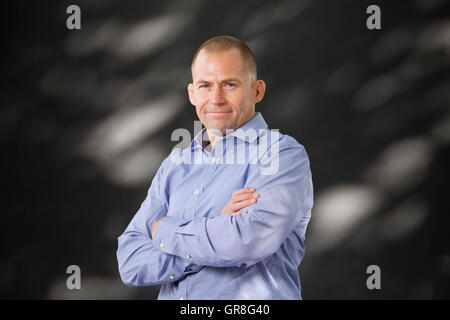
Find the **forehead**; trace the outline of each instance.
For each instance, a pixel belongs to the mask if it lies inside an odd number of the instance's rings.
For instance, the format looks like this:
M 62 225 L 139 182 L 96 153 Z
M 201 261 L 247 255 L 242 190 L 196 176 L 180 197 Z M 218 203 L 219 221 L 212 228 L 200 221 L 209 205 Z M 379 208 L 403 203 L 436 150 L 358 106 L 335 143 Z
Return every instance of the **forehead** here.
M 193 66 L 192 71 L 194 79 L 203 78 L 232 77 L 242 77 L 246 72 L 245 65 L 241 53 L 237 49 L 233 48 L 223 52 L 210 52 L 206 50 L 201 50 L 196 59 Z

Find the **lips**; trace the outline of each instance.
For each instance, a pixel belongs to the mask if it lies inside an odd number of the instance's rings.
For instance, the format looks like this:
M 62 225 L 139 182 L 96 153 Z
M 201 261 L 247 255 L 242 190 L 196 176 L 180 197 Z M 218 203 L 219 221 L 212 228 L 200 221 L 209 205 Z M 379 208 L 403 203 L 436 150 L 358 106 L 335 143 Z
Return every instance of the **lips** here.
M 217 110 L 218 111 L 214 110 L 207 110 L 206 113 L 207 113 L 221 114 L 232 113 L 231 109 L 230 111 Z

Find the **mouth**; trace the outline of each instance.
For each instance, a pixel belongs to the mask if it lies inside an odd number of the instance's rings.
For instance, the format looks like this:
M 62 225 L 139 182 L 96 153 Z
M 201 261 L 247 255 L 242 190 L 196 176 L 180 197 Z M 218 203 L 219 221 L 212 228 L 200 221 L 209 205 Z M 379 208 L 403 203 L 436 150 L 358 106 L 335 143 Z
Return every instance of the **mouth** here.
M 232 113 L 232 111 L 206 111 L 206 113 L 213 114 L 225 114 Z

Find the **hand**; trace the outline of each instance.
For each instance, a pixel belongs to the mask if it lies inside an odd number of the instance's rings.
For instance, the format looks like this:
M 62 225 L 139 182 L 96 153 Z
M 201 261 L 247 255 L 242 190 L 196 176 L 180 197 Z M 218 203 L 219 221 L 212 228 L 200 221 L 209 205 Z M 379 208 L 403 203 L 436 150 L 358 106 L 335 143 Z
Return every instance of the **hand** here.
M 153 224 L 152 232 L 152 236 L 151 234 L 152 239 L 154 238 L 154 234 L 156 230 L 157 225 L 158 225 L 161 220 L 167 217 L 168 216 L 164 216 L 160 218 L 155 222 L 154 226 Z
M 254 193 L 255 188 L 243 188 L 233 192 L 230 201 L 226 204 L 221 213 L 220 216 L 228 214 L 235 215 L 242 213 L 247 213 L 247 211 L 239 211 L 243 208 L 256 203 L 258 197 L 259 199 L 259 194 Z

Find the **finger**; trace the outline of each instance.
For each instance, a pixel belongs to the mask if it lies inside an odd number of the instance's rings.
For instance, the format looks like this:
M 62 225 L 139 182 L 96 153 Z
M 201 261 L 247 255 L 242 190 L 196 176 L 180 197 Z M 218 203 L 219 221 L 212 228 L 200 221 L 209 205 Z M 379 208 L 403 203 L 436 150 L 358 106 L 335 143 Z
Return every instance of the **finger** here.
M 232 202 L 238 202 L 249 199 L 255 198 L 259 198 L 259 194 L 253 193 L 244 193 L 232 197 Z
M 238 211 L 240 212 L 235 212 L 229 214 L 231 215 L 237 215 L 243 213 L 248 213 L 248 211 Z
M 255 194 L 257 195 L 252 195 L 252 196 L 240 201 L 232 201 L 231 204 L 234 205 L 241 205 L 241 203 L 254 203 L 258 201 L 256 200 L 260 197 L 259 194 Z
M 234 215 L 242 213 L 247 213 L 247 211 L 231 211 L 230 209 L 230 212 L 224 212 L 220 214 L 221 216 L 226 215 Z
M 253 188 L 247 187 L 245 188 L 239 189 L 233 192 L 232 195 L 233 196 L 244 193 L 254 192 L 257 189 Z
M 231 207 L 233 211 L 238 211 L 243 208 L 253 204 L 256 203 L 256 199 L 255 198 L 251 198 L 253 199 L 250 199 L 235 203 L 232 204 Z

